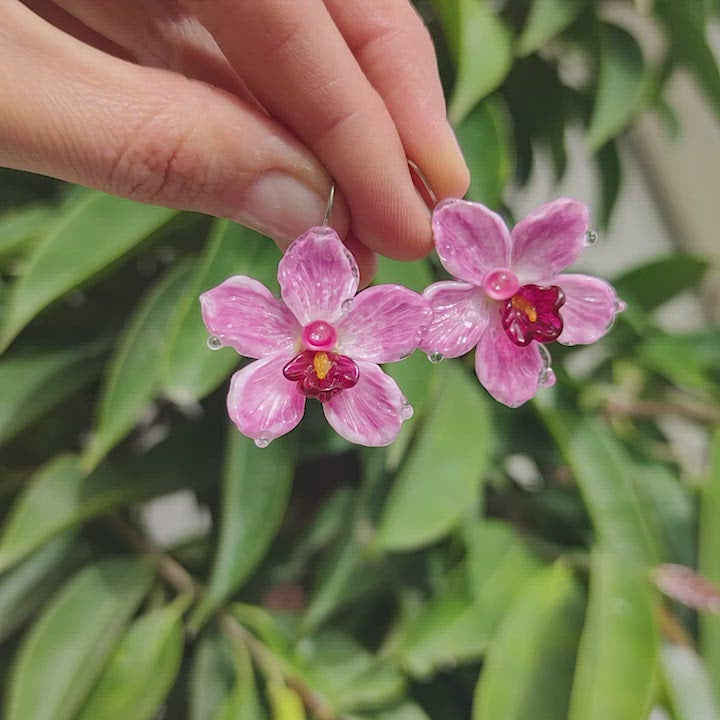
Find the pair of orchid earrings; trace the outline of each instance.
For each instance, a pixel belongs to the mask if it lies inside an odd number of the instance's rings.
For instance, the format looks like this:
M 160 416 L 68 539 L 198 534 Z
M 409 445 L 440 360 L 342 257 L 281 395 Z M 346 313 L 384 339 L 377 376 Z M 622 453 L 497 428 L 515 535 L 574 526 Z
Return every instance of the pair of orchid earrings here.
M 432 362 L 460 356 L 476 347 L 475 370 L 479 381 L 497 401 L 514 408 L 531 399 L 539 389 L 556 383 L 546 345 L 555 340 L 566 345 L 593 343 L 606 333 L 625 306 L 607 281 L 582 274 L 559 274 L 575 261 L 596 236 L 588 228 L 588 208 L 575 200 L 561 199 L 545 204 L 509 231 L 501 217 L 480 203 L 448 198 L 436 205 L 432 217 L 433 236 L 439 260 L 454 280 L 435 282 L 420 295 L 400 285 L 375 285 L 358 293 L 359 271 L 356 262 L 332 227 L 313 227 L 293 242 L 278 265 L 281 300 L 258 281 L 248 276 L 234 276 L 200 296 L 203 320 L 210 334 L 209 346 L 214 349 L 229 345 L 242 355 L 257 359 L 233 374 L 227 400 L 228 413 L 240 431 L 261 447 L 292 430 L 302 419 L 307 397 L 321 401 L 328 423 L 346 440 L 369 447 L 390 445 L 414 410 L 396 383 L 379 365 L 404 360 L 419 347 Z

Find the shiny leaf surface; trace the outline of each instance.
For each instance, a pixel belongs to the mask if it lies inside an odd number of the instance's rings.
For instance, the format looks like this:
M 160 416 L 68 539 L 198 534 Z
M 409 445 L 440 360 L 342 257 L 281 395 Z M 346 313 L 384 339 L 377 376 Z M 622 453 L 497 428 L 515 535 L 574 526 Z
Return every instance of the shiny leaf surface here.
M 87 696 L 122 635 L 126 624 L 148 590 L 153 576 L 149 565 L 141 561 L 118 558 L 99 561 L 81 570 L 52 600 L 27 634 L 15 659 L 5 703 L 5 720 L 71 720 Z

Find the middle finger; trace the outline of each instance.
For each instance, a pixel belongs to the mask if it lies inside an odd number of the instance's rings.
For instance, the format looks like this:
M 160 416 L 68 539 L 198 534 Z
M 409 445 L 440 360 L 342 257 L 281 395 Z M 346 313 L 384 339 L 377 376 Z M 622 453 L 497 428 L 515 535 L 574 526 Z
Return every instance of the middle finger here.
M 305 142 L 334 177 L 350 207 L 354 234 L 371 249 L 397 259 L 413 259 L 424 256 L 431 247 L 429 213 L 414 188 L 401 141 L 385 104 L 364 75 L 321 0 L 185 0 L 186 4 L 212 33 L 226 56 L 253 93 L 271 114 Z

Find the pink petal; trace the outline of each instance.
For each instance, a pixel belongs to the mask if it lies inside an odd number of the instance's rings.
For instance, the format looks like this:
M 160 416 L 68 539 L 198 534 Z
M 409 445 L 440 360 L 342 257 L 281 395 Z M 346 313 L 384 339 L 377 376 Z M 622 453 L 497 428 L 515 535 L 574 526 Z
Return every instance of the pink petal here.
M 292 243 L 279 263 L 278 274 L 282 298 L 302 326 L 314 320 L 334 321 L 341 316 L 343 302 L 354 297 L 358 286 L 359 272 L 356 262 L 335 231 L 328 227 L 316 227 L 309 230 Z
M 369 288 L 357 295 L 348 313 L 338 324 L 339 351 L 356 360 L 365 360 L 376 363 L 394 362 L 406 357 L 416 349 L 432 319 L 432 311 L 428 303 L 421 295 L 399 285 L 386 284 Z
M 586 206 L 579 202 L 565 198 L 545 204 L 516 225 L 511 234 L 512 240 L 512 269 L 523 283 L 539 280 L 548 280 L 576 261 L 584 248 L 586 232 L 588 228 L 588 211 Z
M 481 383 L 496 400 L 510 407 L 518 407 L 533 397 L 539 386 L 539 381 L 543 368 L 543 363 L 538 345 L 535 341 L 529 345 L 522 347 L 513 343 L 506 334 L 501 325 L 498 317 L 498 321 L 491 321 L 481 337 L 477 347 L 475 362 L 476 374 Z
M 439 203 L 433 212 L 432 225 L 436 250 L 444 267 L 455 277 L 479 286 L 484 276 L 489 270 L 499 267 L 509 267 L 510 259 L 510 236 L 507 228 L 501 217 L 481 204 L 457 199 L 448 199 Z
M 553 282 L 561 288 L 565 294 L 566 301 L 560 312 L 564 322 L 564 329 L 558 338 L 558 342 L 568 345 L 593 343 L 605 334 L 613 323 L 615 316 L 624 307 L 616 295 L 614 288 L 607 282 L 601 279 L 581 274 L 563 274 L 556 277 Z
M 203 321 L 209 332 L 219 338 L 223 344 L 235 348 L 240 354 L 254 358 L 263 357 L 293 347 L 299 338 L 300 328 L 294 317 L 281 300 L 275 298 L 269 290 L 257 280 L 244 276 L 234 276 L 200 296 Z
M 270 441 L 287 433 L 297 425 L 304 414 L 305 398 L 297 391 L 296 384 L 286 379 L 282 372 L 284 366 L 291 358 L 292 354 L 280 353 L 275 355 L 253 362 L 233 375 L 227 401 L 229 416 L 243 434 L 256 440 Z
M 407 404 L 396 382 L 381 370 L 379 366 L 371 362 L 357 361 L 360 373 L 357 385 L 340 393 L 323 406 L 326 418 L 338 434 L 351 442 L 367 446 L 384 446 L 390 444 L 396 438 L 404 417 L 409 417 L 411 409 Z
M 437 353 L 448 358 L 454 358 L 466 353 L 477 344 L 487 325 L 492 307 L 487 303 L 483 292 L 472 284 L 450 281 L 442 281 L 429 286 L 422 294 L 429 301 L 433 311 L 433 321 L 421 343 L 420 348 L 429 355 Z

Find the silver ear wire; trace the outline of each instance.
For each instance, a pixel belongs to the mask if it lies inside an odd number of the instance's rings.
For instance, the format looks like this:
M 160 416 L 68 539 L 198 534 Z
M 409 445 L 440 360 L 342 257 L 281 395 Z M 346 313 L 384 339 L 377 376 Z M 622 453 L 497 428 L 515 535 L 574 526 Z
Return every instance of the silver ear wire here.
M 433 190 L 427 178 L 414 161 L 408 159 L 407 162 L 410 168 L 421 182 L 433 206 L 438 203 L 438 199 Z
M 322 224 L 323 227 L 328 227 L 329 225 L 334 203 L 335 191 L 335 184 L 332 182 L 331 186 L 327 204 Z

